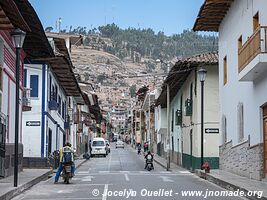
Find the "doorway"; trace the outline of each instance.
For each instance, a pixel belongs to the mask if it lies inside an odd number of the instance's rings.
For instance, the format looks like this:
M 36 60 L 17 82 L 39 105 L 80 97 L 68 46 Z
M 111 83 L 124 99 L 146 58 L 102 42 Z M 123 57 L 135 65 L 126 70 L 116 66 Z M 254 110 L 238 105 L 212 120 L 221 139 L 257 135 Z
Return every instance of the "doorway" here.
M 2 121 L 2 119 L 0 119 L 1 120 L 0 123 L 0 177 L 4 177 L 5 175 L 5 162 L 4 164 L 5 158 L 5 142 L 6 138 L 5 140 L 6 130 L 6 126 Z
M 263 109 L 263 137 L 264 153 L 264 172 L 266 178 L 267 176 L 267 107 L 266 105 Z
M 52 149 L 52 131 L 53 130 L 49 129 L 48 138 L 48 153 L 50 156 Z
M 172 135 L 172 161 L 174 161 L 174 139 Z

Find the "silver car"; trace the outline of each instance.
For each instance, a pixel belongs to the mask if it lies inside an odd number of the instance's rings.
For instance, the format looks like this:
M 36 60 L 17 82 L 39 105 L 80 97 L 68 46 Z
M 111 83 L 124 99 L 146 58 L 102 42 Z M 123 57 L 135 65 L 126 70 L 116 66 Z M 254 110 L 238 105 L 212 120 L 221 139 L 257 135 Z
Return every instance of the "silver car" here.
M 116 148 L 124 148 L 124 142 L 123 142 L 120 140 L 119 139 L 116 143 Z

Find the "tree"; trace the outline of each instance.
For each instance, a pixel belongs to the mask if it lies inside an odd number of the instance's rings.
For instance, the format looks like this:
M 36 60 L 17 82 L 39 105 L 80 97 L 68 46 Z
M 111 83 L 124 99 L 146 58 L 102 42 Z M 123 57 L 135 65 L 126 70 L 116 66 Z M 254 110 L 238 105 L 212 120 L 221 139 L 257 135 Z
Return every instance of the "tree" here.
M 53 31 L 53 27 L 49 26 L 51 27 L 46 27 L 45 30 L 45 32 L 52 32 Z

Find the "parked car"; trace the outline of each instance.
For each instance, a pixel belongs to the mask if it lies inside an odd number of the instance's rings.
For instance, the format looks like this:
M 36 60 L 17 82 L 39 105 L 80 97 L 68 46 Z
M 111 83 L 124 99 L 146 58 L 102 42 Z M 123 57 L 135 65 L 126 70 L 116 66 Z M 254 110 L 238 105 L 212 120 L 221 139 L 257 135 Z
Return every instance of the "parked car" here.
M 124 142 L 120 140 L 119 139 L 116 143 L 116 148 L 124 148 Z
M 109 154 L 110 152 L 110 144 L 108 140 L 105 140 L 106 144 L 106 150 Z
M 103 155 L 105 158 L 107 154 L 106 147 L 106 143 L 104 139 L 102 138 L 94 138 L 91 143 L 91 150 L 92 148 L 91 155 L 92 157 L 96 155 Z

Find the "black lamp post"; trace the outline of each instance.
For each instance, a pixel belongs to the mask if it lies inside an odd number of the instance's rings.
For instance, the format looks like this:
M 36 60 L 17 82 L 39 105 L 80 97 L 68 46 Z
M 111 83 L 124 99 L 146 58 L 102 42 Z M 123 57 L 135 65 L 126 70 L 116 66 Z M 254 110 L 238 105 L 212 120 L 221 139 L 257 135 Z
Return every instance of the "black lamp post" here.
M 16 92 L 15 119 L 15 148 L 14 167 L 14 187 L 17 187 L 18 179 L 18 147 L 19 127 L 19 102 L 20 76 L 20 51 L 23 45 L 24 40 L 26 35 L 26 33 L 19 29 L 17 29 L 11 33 L 13 43 L 16 49 Z
M 200 69 L 199 69 L 198 73 L 199 79 L 201 83 L 201 165 L 200 169 L 202 169 L 202 166 L 204 162 L 203 153 L 204 155 L 204 83 L 206 78 L 207 70 L 206 70 L 202 68 Z

